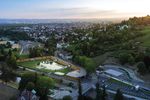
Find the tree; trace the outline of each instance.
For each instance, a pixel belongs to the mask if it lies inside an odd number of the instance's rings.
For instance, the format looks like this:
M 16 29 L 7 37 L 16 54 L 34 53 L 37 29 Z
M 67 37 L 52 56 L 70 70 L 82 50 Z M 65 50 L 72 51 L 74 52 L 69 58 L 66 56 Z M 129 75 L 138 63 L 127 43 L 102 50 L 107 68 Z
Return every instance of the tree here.
M 29 51 L 29 57 L 32 58 L 36 57 L 40 57 L 44 55 L 44 51 L 43 48 L 37 47 L 33 47 L 35 48 L 30 48 Z
M 107 95 L 105 86 L 103 86 L 102 96 L 102 100 L 106 100 Z
M 137 65 L 138 71 L 141 75 L 144 75 L 147 71 L 147 67 L 146 69 L 145 63 L 141 62 Z
M 79 97 L 78 95 L 78 100 L 83 100 L 82 91 L 81 80 L 79 78 L 78 83 L 78 91 Z
M 12 70 L 5 68 L 2 69 L 2 74 L 0 78 L 5 82 L 7 83 L 8 82 L 11 80 L 13 80 L 16 76 L 12 71 Z
M 12 55 L 12 51 L 13 50 L 9 49 L 8 54 L 8 56 L 11 56 Z
M 36 86 L 37 91 L 38 89 L 38 95 L 40 96 L 40 100 L 48 100 L 47 94 L 48 96 L 49 93 L 49 89 L 52 88 L 53 88 L 54 84 L 53 78 L 52 80 L 51 78 L 44 76 L 40 76 L 37 81 Z
M 150 66 L 150 56 L 145 56 L 143 61 L 144 61 L 145 64 L 148 69 Z
M 65 96 L 64 95 L 63 100 L 72 100 L 72 97 L 68 95 L 69 96 Z
M 38 87 L 45 87 L 52 88 L 54 86 L 54 82 L 53 79 L 50 78 L 45 76 L 40 76 L 37 81 L 37 82 Z
M 96 67 L 96 65 L 94 61 L 92 61 L 94 60 L 85 56 L 76 56 L 74 59 L 74 61 L 86 69 L 86 71 L 90 73 L 95 71 Z
M 13 69 L 16 69 L 17 68 L 17 64 L 15 55 L 12 53 L 8 56 L 6 63 L 7 61 L 8 66 Z
M 55 38 L 55 34 L 53 34 L 55 33 L 51 34 L 50 38 L 46 41 L 45 46 L 48 50 L 48 54 L 50 55 L 54 55 L 56 48 L 57 43 Z
M 121 63 L 121 64 L 130 63 L 128 64 L 133 64 L 134 62 L 134 56 L 133 58 L 132 54 L 125 52 L 119 54 L 119 59 Z
M 21 76 L 21 80 L 19 84 L 19 88 L 18 89 L 22 91 L 23 90 L 25 89 L 27 84 L 29 83 L 27 82 L 31 82 L 34 83 L 36 89 L 36 81 L 38 80 L 39 76 L 38 77 L 36 73 L 26 73 Z
M 6 45 L 7 48 L 11 48 L 12 46 L 10 42 L 7 42 Z
M 128 63 L 132 65 L 134 64 L 135 60 L 133 56 L 131 54 L 128 59 Z
M 85 63 L 84 61 L 84 66 L 88 73 L 89 72 L 90 73 L 95 71 L 96 67 L 95 62 L 90 58 L 86 58 Z
M 116 95 L 115 94 L 114 100 L 124 100 L 124 98 L 122 92 L 121 93 L 120 89 L 118 89 Z
M 30 91 L 35 88 L 35 84 L 32 82 L 28 82 L 26 86 L 26 88 L 29 92 Z
M 4 48 L 2 46 L 0 49 L 0 52 L 3 56 L 5 53 Z
M 0 61 L 5 61 L 7 56 L 7 53 L 5 52 L 3 47 L 0 47 Z
M 21 91 L 25 89 L 26 88 L 29 90 L 35 89 L 36 90 L 38 95 L 40 96 L 40 100 L 48 100 L 47 94 L 48 96 L 49 92 L 49 89 L 52 88 L 53 88 L 54 84 L 53 78 L 52 80 L 51 78 L 44 76 L 38 75 L 35 73 L 26 73 L 22 75 L 22 78 L 19 84 L 19 90 L 21 90 Z
M 101 96 L 101 91 L 98 81 L 96 84 L 96 100 L 100 100 Z

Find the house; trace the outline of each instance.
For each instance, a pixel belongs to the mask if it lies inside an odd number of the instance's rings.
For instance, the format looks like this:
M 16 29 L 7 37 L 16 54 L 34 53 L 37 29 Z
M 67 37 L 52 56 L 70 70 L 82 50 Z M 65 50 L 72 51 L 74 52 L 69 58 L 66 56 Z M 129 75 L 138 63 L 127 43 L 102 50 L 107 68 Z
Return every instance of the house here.
M 18 49 L 22 47 L 18 44 L 12 44 L 12 48 L 14 49 Z
M 7 41 L 0 41 L 0 45 L 4 45 L 7 44 Z
M 17 99 L 20 100 L 39 100 L 39 98 L 40 97 L 36 96 L 36 91 L 35 90 L 29 91 L 25 89 L 21 94 L 19 98 Z
M 130 27 L 127 25 L 122 25 L 124 26 L 120 26 L 119 29 L 121 30 L 128 29 Z

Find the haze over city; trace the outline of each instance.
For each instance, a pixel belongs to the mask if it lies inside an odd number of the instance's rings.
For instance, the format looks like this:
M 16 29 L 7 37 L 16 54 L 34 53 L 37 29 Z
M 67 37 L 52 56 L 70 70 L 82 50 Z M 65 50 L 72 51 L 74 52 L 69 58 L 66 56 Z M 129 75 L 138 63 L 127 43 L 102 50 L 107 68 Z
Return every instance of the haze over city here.
M 103 18 L 126 18 L 136 16 L 143 16 L 148 14 L 149 12 L 150 14 L 150 6 L 149 8 L 150 1 L 148 0 L 2 0 L 0 4 L 0 18 L 3 19 L 78 19 Z

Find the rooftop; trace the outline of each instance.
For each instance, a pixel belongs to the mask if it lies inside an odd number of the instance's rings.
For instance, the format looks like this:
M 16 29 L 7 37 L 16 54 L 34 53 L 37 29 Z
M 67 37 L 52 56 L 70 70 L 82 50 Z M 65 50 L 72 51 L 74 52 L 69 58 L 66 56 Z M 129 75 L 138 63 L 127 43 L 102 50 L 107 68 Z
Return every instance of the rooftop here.
M 106 73 L 114 76 L 119 76 L 123 74 L 123 73 L 120 72 L 115 70 L 109 69 L 105 71 Z

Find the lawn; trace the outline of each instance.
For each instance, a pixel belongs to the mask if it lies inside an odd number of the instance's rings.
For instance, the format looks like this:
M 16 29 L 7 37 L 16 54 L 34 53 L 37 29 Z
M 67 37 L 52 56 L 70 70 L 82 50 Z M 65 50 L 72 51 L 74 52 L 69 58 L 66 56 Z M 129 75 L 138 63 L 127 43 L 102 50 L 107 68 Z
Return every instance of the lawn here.
M 54 70 L 50 70 L 46 69 L 42 68 L 44 69 L 38 69 L 37 67 L 40 62 L 45 61 L 43 60 L 33 60 L 35 61 L 31 61 L 19 62 L 17 64 L 18 66 L 22 66 L 23 67 L 32 69 L 37 70 L 39 71 L 48 73 L 49 72 L 56 72 Z M 71 69 L 67 68 L 61 70 L 57 70 L 57 72 L 62 72 L 66 74 L 67 73 L 71 71 Z
M 94 57 L 93 60 L 95 61 L 96 65 L 97 66 L 98 66 L 104 63 L 105 60 L 110 56 L 112 52 L 108 52 L 99 56 Z
M 126 86 L 132 86 L 132 85 L 118 80 L 111 78 L 110 77 L 109 82 L 118 84 Z
M 19 53 L 19 59 L 24 59 L 29 58 L 29 55 L 27 54 L 22 54 L 20 55 Z
M 141 31 L 144 35 L 138 39 L 141 41 L 142 42 L 142 46 L 146 47 L 150 47 L 150 26 L 147 26 Z

